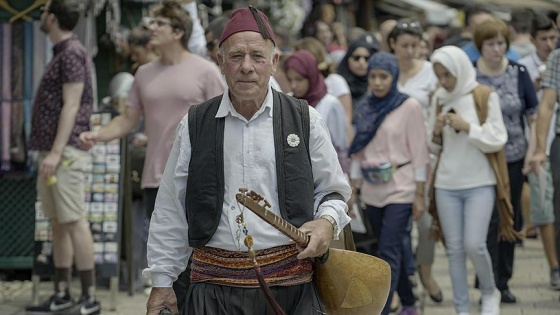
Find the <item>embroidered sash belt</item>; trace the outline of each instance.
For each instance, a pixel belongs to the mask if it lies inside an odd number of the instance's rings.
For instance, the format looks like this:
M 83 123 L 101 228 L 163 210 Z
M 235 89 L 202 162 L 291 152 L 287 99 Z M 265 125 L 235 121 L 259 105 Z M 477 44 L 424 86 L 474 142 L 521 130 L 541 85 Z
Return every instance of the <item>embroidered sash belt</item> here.
M 247 252 L 229 251 L 217 248 L 204 246 L 193 250 L 192 263 L 191 282 L 205 282 L 229 286 L 248 287 L 259 287 L 252 261 Z M 298 251 L 295 245 L 292 244 L 256 251 L 257 262 L 266 281 L 271 286 L 288 286 L 301 284 L 311 282 L 313 273 L 313 263 L 308 259 L 300 260 L 296 258 Z

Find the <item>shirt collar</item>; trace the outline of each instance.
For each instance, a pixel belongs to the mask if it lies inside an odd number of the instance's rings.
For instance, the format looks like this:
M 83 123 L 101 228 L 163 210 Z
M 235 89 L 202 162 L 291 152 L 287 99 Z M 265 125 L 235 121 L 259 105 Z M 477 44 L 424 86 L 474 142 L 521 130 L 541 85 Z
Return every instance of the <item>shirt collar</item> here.
M 234 117 L 237 117 L 241 119 L 247 120 L 237 112 L 233 106 L 230 99 L 229 94 L 229 88 L 226 87 L 218 110 L 215 118 L 221 118 L 225 117 L 230 114 Z M 263 113 L 268 108 L 268 113 L 270 117 L 273 117 L 273 105 L 272 88 L 269 82 L 267 94 L 263 103 L 260 109 L 255 114 L 252 118 L 253 119 L 257 117 Z
M 77 40 L 77 36 L 76 35 L 72 35 L 71 37 L 60 42 L 54 45 L 52 49 L 53 49 L 53 54 L 55 55 L 59 53 L 65 49 L 75 40 Z
M 536 65 L 539 66 L 543 64 L 544 64 L 544 62 L 540 60 L 539 56 L 538 56 L 536 51 L 535 50 L 532 54 L 532 58 Z

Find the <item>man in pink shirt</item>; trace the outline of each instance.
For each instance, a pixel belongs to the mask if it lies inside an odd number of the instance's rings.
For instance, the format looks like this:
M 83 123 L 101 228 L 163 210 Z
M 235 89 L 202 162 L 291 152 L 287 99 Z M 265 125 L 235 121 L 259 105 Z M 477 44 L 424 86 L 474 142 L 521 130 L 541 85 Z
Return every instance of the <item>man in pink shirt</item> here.
M 153 10 L 149 22 L 151 37 L 150 43 L 160 54 L 159 58 L 139 68 L 136 73 L 135 80 L 130 92 L 126 110 L 100 130 L 81 133 L 80 140 L 86 145 L 90 146 L 97 142 L 104 142 L 125 136 L 136 126 L 143 114 L 145 121 L 145 131 L 148 141 L 141 184 L 144 194 L 144 204 L 148 218 L 151 218 L 159 185 L 175 136 L 175 130 L 181 120 L 187 113 L 190 106 L 203 102 L 223 93 L 224 89 L 219 68 L 213 63 L 187 50 L 189 38 L 193 28 L 192 20 L 176 1 L 165 1 Z
M 149 207 L 150 200 L 155 198 L 160 181 L 175 135 L 175 129 L 191 105 L 197 104 L 221 94 L 224 90 L 219 69 L 211 62 L 188 51 L 187 45 L 193 26 L 192 21 L 186 12 L 175 1 L 165 1 L 152 14 L 149 24 L 152 35 L 150 43 L 161 53 L 159 58 L 139 68 L 135 76 L 135 81 L 131 89 L 125 111 L 100 130 L 81 133 L 80 140 L 85 144 L 90 146 L 97 142 L 104 142 L 125 136 L 135 127 L 143 114 L 145 119 L 145 130 L 148 137 L 148 143 L 144 168 L 142 176 L 142 186 L 147 203 L 148 216 L 150 216 L 154 206 Z

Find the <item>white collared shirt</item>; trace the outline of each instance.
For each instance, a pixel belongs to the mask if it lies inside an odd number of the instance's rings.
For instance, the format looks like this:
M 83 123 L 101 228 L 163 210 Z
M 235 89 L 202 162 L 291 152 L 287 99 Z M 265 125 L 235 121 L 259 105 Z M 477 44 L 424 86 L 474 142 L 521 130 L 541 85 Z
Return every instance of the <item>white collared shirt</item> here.
M 243 241 L 245 236 L 235 220 L 241 209 L 235 200 L 235 195 L 240 187 L 256 191 L 267 199 L 272 206 L 271 211 L 279 215 L 275 153 L 273 137 L 273 106 L 272 91 L 269 85 L 267 97 L 258 112 L 248 121 L 234 109 L 226 89 L 221 102 L 216 117 L 225 117 L 224 144 L 224 172 L 225 186 L 223 210 L 219 225 L 214 235 L 206 245 L 232 251 L 246 251 Z M 185 268 L 193 249 L 188 244 L 188 225 L 185 213 L 185 197 L 191 150 L 187 115 L 182 120 L 177 129 L 176 137 L 159 189 L 151 222 L 147 247 L 149 268 L 145 269 L 143 273 L 146 277 L 150 276 L 154 287 L 171 287 L 172 283 Z M 346 203 L 339 200 L 331 200 L 319 205 L 320 200 L 329 193 L 338 192 L 348 201 L 351 190 L 338 162 L 337 154 L 331 143 L 328 129 L 316 110 L 310 107 L 310 133 L 309 144 L 314 182 L 315 218 L 327 214 L 332 216 L 337 222 L 339 232 L 351 219 L 346 213 Z M 248 231 L 254 237 L 254 250 L 289 244 L 288 238 L 263 221 L 248 210 L 244 210 L 244 217 Z

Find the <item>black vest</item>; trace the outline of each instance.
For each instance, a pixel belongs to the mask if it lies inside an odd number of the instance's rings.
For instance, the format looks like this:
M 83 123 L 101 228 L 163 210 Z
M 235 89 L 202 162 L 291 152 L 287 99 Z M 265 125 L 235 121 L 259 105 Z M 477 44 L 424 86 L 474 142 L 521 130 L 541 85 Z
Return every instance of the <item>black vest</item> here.
M 217 229 L 223 209 L 224 193 L 224 128 L 225 118 L 215 118 L 223 97 L 219 96 L 201 104 L 192 106 L 189 110 L 189 130 L 192 149 L 187 182 L 187 188 L 185 200 L 187 220 L 189 224 L 189 246 L 194 247 L 204 246 L 211 238 Z M 279 207 L 282 217 L 298 228 L 307 221 L 313 220 L 314 194 L 314 183 L 309 148 L 309 109 L 307 103 L 273 90 L 273 129 L 275 150 Z M 300 136 L 300 144 L 292 148 L 288 143 L 287 138 L 291 133 Z

